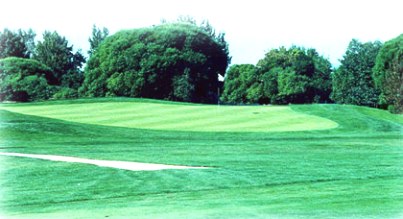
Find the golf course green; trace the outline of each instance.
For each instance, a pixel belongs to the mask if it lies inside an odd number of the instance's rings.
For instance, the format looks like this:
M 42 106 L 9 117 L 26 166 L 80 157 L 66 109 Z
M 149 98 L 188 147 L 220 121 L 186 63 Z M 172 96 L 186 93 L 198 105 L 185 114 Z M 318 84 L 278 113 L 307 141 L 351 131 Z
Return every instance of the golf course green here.
M 62 162 L 24 157 L 0 156 L 0 218 L 399 218 L 403 216 L 403 116 L 391 114 L 387 111 L 365 107 L 330 104 L 276 106 L 226 106 L 193 104 L 130 98 L 96 98 L 75 100 L 0 104 L 0 153 L 12 153 L 66 156 L 91 159 L 202 167 L 209 167 L 201 169 L 169 169 L 153 171 L 135 171 L 78 163 Z
M 337 123 L 321 117 L 305 114 L 294 111 L 289 106 L 263 106 L 259 107 L 253 106 L 225 106 L 184 104 L 169 104 L 162 102 L 104 102 L 100 103 L 80 103 L 70 104 L 67 108 L 64 104 L 42 105 L 21 105 L 13 107 L 5 107 L 6 110 L 19 113 L 81 123 L 144 129 L 187 131 L 222 132 L 254 132 L 277 131 L 295 131 L 329 129 L 337 127 Z

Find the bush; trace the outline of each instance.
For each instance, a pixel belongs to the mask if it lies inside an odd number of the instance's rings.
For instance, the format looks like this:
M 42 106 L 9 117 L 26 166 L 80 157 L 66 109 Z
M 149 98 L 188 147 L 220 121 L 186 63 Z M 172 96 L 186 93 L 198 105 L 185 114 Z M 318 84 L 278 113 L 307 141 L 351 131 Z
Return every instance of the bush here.
M 388 111 L 392 113 L 399 113 L 398 109 L 397 111 L 394 105 L 389 105 L 387 108 Z
M 61 87 L 53 96 L 54 99 L 65 99 L 78 98 L 78 91 L 74 89 L 66 87 Z

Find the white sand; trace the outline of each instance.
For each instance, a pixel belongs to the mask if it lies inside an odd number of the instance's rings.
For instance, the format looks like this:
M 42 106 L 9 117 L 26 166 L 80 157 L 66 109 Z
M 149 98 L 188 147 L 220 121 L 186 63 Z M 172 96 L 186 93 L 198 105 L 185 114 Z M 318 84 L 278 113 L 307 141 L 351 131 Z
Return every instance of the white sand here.
M 154 164 L 150 163 L 145 163 L 125 161 L 119 161 L 101 160 L 89 159 L 74 157 L 51 155 L 30 154 L 14 153 L 0 152 L 0 155 L 7 156 L 22 157 L 40 159 L 54 161 L 67 162 L 89 164 L 94 165 L 102 167 L 107 167 L 127 170 L 134 171 L 152 171 L 170 169 L 204 169 L 208 167 L 178 166 L 174 165 Z

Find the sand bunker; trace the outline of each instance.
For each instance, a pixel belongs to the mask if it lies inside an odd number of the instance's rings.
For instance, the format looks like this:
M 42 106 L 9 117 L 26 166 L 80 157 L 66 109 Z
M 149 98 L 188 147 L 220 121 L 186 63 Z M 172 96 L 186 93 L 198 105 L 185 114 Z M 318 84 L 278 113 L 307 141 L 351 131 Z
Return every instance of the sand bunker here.
M 7 156 L 22 157 L 40 159 L 54 161 L 65 162 L 78 163 L 89 164 L 98 166 L 103 167 L 115 168 L 120 169 L 134 171 L 152 171 L 170 169 L 204 169 L 208 167 L 201 167 L 183 166 L 171 165 L 159 164 L 145 163 L 125 161 L 119 161 L 101 160 L 89 159 L 74 157 L 51 155 L 30 154 L 14 153 L 0 152 L 0 155 Z

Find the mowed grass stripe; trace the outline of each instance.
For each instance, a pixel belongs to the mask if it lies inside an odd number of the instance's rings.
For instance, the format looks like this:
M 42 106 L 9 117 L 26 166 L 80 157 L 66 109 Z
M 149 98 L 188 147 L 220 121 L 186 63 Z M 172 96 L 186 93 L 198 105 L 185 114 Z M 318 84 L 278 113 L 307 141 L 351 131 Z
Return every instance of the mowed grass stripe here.
M 75 122 L 91 124 L 123 127 L 158 130 L 191 131 L 197 131 L 210 132 L 214 131 L 225 132 L 258 132 L 291 131 L 318 130 L 335 128 L 339 125 L 331 120 L 316 116 L 293 111 L 289 106 L 226 106 L 204 105 L 191 105 L 169 104 L 146 102 L 101 102 L 99 103 L 80 103 L 68 105 L 61 104 L 37 105 L 6 105 L 1 108 L 14 112 Z

